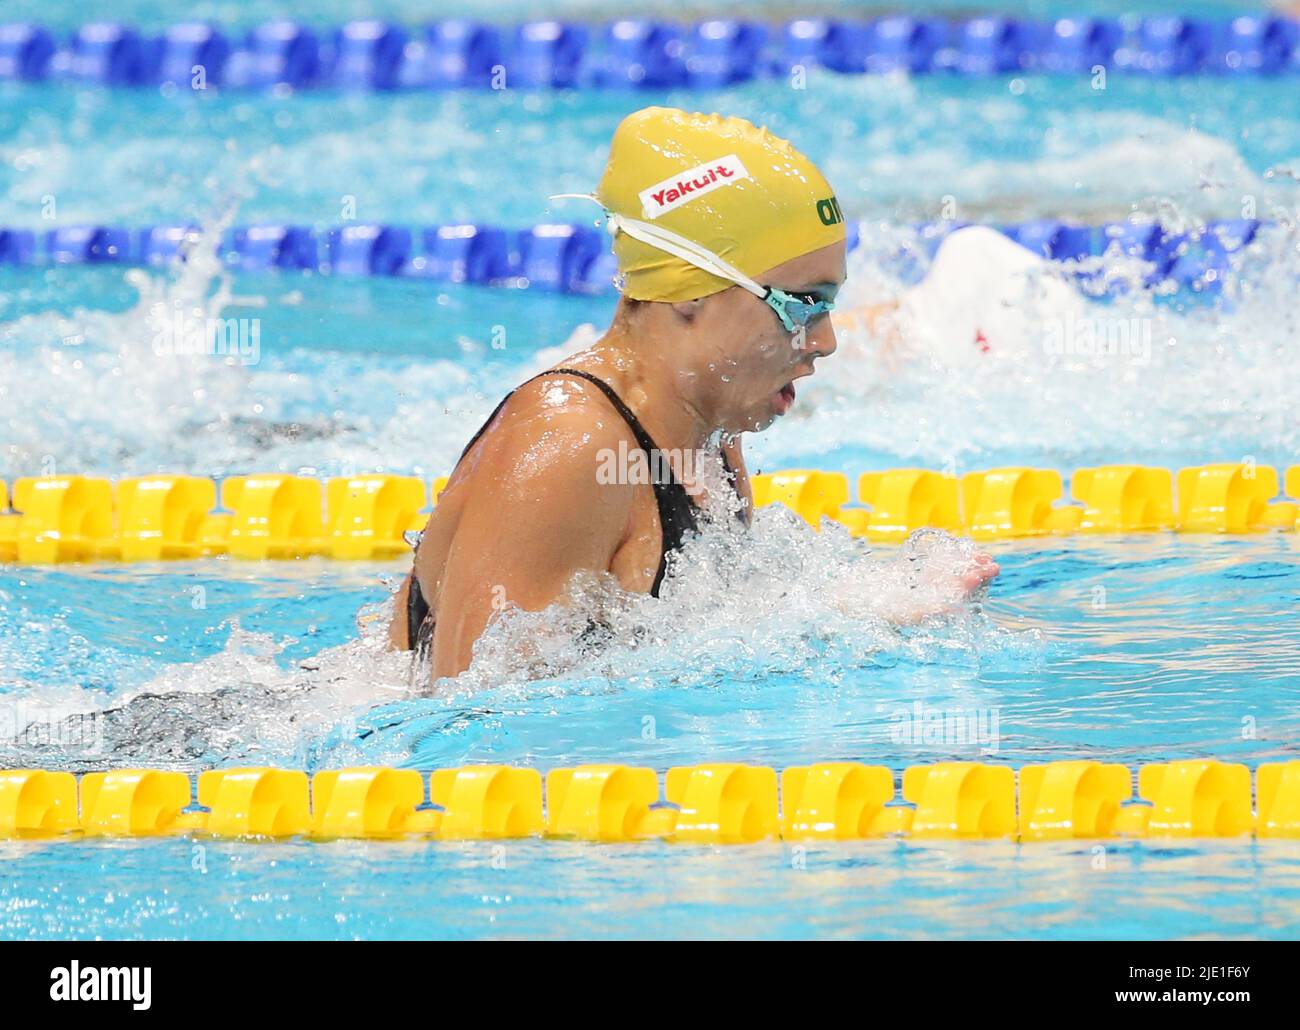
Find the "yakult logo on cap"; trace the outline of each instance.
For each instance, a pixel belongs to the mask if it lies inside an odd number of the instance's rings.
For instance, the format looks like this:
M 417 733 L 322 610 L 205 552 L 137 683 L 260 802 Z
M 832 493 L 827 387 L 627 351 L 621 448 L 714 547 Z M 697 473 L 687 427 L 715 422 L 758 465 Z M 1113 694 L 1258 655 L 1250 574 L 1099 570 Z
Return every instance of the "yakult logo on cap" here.
M 737 155 L 732 154 L 692 168 L 641 191 L 639 195 L 644 216 L 652 220 L 696 198 L 719 188 L 750 177 L 745 167 Z

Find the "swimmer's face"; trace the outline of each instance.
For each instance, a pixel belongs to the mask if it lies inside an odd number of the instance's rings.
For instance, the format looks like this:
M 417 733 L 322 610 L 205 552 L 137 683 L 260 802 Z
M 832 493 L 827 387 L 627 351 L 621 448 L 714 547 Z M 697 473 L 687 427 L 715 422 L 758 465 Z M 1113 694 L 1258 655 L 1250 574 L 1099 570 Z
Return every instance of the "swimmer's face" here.
M 721 427 L 729 433 L 763 430 L 791 409 L 796 399 L 796 380 L 813 374 L 815 361 L 836 351 L 836 337 L 829 315 L 824 313 L 789 332 L 767 302 L 736 286 L 704 299 L 698 318 L 711 350 L 709 374 L 718 376 L 719 388 L 715 391 Z M 782 264 L 754 277 L 761 284 L 778 288 L 801 299 L 832 299 L 846 278 L 846 243 L 838 242 Z

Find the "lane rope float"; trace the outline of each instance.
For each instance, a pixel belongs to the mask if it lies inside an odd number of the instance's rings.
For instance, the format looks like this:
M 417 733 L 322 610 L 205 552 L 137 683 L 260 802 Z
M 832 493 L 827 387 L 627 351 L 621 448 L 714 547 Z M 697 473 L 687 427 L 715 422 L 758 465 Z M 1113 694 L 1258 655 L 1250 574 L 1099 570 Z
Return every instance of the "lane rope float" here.
M 982 76 L 1024 74 L 1097 75 L 1101 69 L 1151 77 L 1196 75 L 1277 76 L 1300 70 L 1300 22 L 1273 15 L 1244 15 L 1225 19 L 1160 14 L 1146 17 L 1067 17 L 1049 21 L 989 16 L 950 21 L 939 17 L 892 16 L 870 20 L 805 18 L 777 24 L 717 18 L 688 24 L 629 18 L 598 25 L 559 21 L 535 21 L 507 27 L 466 20 L 450 20 L 413 28 L 369 18 L 322 31 L 288 20 L 267 22 L 242 33 L 199 22 L 176 24 L 155 35 L 115 21 L 85 24 L 64 37 L 32 22 L 0 25 L 0 80 L 162 89 L 165 94 L 222 89 L 271 89 L 278 94 L 316 88 L 347 90 L 552 89 L 622 90 L 687 88 L 717 89 L 759 79 L 790 78 L 820 67 L 836 73 Z
M 409 553 L 404 533 L 422 530 L 447 480 L 385 474 L 317 478 L 277 472 L 230 476 L 218 481 L 200 476 L 158 474 L 117 480 L 77 475 L 18 478 L 10 489 L 0 480 L 0 561 L 30 565 L 66 562 L 178 560 L 225 556 L 243 560 L 294 559 L 323 556 L 341 560 L 387 560 Z M 1137 465 L 1113 465 L 1073 470 L 1068 481 L 1071 499 L 1064 498 L 1065 481 L 1058 470 L 1010 467 L 952 475 L 919 468 L 862 473 L 857 482 L 856 504 L 845 473 L 810 470 L 788 470 L 751 476 L 755 506 L 782 504 L 819 531 L 831 523 L 855 537 L 878 543 L 902 542 L 916 529 L 933 527 L 982 540 L 1091 534 L 1124 534 L 1161 532 L 1235 534 L 1300 530 L 1300 464 L 1287 468 L 1282 476 L 1271 466 L 1242 462 L 1191 466 L 1177 471 Z
M 612 842 L 654 839 L 702 844 L 869 839 L 894 836 L 913 840 L 998 839 L 1025 842 L 1122 838 L 1300 838 L 1300 761 L 1261 764 L 1253 776 L 1245 765 L 1195 759 L 1141 765 L 1134 798 L 1132 770 L 1123 765 L 1081 760 L 1011 767 L 971 762 L 945 762 L 908 767 L 901 774 L 901 801 L 890 768 L 853 762 L 830 762 L 784 769 L 725 763 L 670 768 L 661 781 L 653 769 L 609 764 L 540 771 L 495 764 L 436 770 L 427 779 L 416 770 L 368 767 L 316 772 L 250 767 L 210 770 L 196 777 L 180 771 L 128 769 L 83 774 L 38 770 L 0 771 L 0 838 L 148 837 L 187 834 L 232 838 L 380 839 L 419 836 L 443 840 L 492 840 L 540 837 Z
M 324 228 L 287 224 L 262 224 L 228 229 L 216 243 L 207 243 L 194 225 L 119 226 L 80 224 L 41 230 L 0 226 L 0 266 L 128 265 L 160 268 L 182 260 L 200 246 L 212 246 L 227 268 L 250 274 L 269 272 L 389 277 L 589 295 L 613 293 L 617 266 L 606 234 L 588 224 L 544 223 L 518 230 L 477 223 L 414 227 L 375 223 L 358 223 Z M 1115 295 L 1133 287 L 1126 277 L 1108 277 L 1096 267 L 1101 256 L 1116 255 L 1145 262 L 1140 284 L 1149 287 L 1167 283 L 1198 293 L 1218 294 L 1234 260 L 1271 223 L 1245 218 L 1214 221 L 1192 231 L 1164 227 L 1150 220 L 1081 225 L 1046 218 L 996 226 L 1005 236 L 1055 263 L 1093 294 Z M 901 245 L 894 254 L 881 256 L 903 278 L 914 278 L 921 255 L 931 258 L 946 235 L 971 223 L 956 219 L 916 224 L 916 245 Z M 849 250 L 855 250 L 872 223 L 846 222 Z

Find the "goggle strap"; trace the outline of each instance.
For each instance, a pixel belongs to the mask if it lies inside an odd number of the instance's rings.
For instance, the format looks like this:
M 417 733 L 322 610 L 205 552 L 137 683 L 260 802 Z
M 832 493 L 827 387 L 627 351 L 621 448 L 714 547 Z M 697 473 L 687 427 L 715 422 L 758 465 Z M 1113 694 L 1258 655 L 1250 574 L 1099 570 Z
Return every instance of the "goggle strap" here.
M 646 244 L 671 254 L 704 271 L 740 286 L 760 298 L 766 299 L 769 292 L 767 288 L 760 285 L 720 257 L 708 251 L 691 241 L 666 229 L 613 213 L 608 213 L 608 222 L 613 231 L 622 231 Z
M 672 255 L 704 271 L 740 286 L 761 299 L 770 300 L 771 290 L 757 283 L 722 258 L 690 240 L 664 228 L 606 210 L 607 227 L 611 234 L 623 231 L 633 238 Z M 598 199 L 590 194 L 556 194 L 547 199 L 581 199 L 599 203 Z

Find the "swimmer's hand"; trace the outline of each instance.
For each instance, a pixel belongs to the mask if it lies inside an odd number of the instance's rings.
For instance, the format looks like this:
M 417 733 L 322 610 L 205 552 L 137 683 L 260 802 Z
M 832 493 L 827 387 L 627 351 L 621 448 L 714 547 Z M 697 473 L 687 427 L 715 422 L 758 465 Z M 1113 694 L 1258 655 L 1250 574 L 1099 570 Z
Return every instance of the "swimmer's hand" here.
M 840 581 L 832 588 L 831 599 L 843 612 L 873 615 L 898 626 L 914 624 L 928 618 L 953 614 L 980 600 L 987 591 L 988 585 L 1001 569 L 990 555 L 976 548 L 971 541 L 958 539 L 943 531 L 928 529 L 915 532 L 899 554 L 859 566 L 852 578 Z
M 980 591 L 1000 573 L 1000 567 L 989 553 L 982 551 L 977 551 L 973 553 L 970 564 L 957 573 L 959 585 L 963 588 L 968 598 Z

